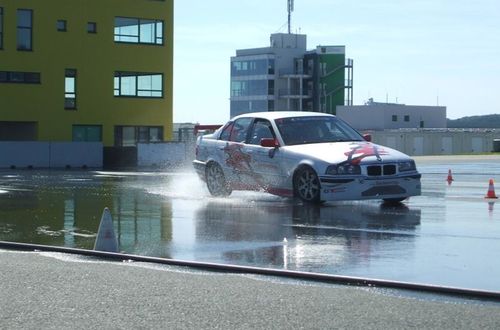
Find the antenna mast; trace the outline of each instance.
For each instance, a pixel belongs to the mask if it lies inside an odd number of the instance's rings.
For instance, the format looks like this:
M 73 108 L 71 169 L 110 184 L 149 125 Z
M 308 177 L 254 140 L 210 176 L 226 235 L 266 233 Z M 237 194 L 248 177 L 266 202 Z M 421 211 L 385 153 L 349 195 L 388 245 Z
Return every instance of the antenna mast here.
M 294 0 L 287 0 L 288 6 L 288 34 L 291 34 L 291 14 L 294 10 Z

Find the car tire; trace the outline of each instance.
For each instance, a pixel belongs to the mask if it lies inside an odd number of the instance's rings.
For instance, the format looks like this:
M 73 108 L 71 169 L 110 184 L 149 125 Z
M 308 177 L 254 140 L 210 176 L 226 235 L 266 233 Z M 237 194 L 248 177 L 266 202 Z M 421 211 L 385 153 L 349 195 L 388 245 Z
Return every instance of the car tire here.
M 321 187 L 318 175 L 310 166 L 304 166 L 299 168 L 294 176 L 294 195 L 299 198 L 304 202 L 309 203 L 321 203 L 320 197 L 321 191 Z
M 223 171 L 221 167 L 217 163 L 209 163 L 205 171 L 205 175 L 207 187 L 209 191 L 212 196 L 221 197 L 229 196 L 232 191 L 226 179 Z

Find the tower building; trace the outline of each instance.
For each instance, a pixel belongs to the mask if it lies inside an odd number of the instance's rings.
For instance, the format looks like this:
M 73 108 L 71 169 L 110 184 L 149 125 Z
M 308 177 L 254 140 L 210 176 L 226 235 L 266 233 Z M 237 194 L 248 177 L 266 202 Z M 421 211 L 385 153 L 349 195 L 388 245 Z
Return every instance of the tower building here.
M 336 105 L 352 105 L 353 93 L 353 61 L 345 57 L 345 46 L 318 46 L 313 50 L 307 50 L 307 36 L 302 34 L 282 33 L 271 34 L 269 47 L 237 50 L 235 56 L 231 58 L 230 116 L 233 117 L 244 113 L 260 111 L 309 111 L 322 112 L 335 114 Z

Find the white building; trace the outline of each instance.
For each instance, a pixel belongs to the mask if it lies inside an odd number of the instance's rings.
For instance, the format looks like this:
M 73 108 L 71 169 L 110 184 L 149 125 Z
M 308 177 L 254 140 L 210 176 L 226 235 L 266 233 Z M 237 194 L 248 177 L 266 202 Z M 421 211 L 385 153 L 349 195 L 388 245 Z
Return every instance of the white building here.
M 371 98 L 365 105 L 351 106 L 337 106 L 336 111 L 337 116 L 347 122 L 353 127 L 359 130 L 381 130 L 405 128 L 447 128 L 446 113 L 446 107 L 442 106 L 419 106 L 399 104 L 374 102 Z
M 432 155 L 454 155 L 467 154 L 488 153 L 494 151 L 494 141 L 500 138 L 500 130 L 490 129 L 398 129 L 396 130 L 374 131 L 369 132 L 372 136 L 373 141 L 378 144 L 393 148 L 413 156 Z

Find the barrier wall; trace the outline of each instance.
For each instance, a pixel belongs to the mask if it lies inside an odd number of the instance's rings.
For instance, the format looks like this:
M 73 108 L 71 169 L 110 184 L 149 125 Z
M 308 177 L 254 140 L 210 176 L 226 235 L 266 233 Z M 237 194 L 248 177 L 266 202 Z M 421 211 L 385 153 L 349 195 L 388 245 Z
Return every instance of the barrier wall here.
M 137 146 L 137 166 L 142 167 L 156 167 L 175 166 L 182 165 L 193 160 L 194 158 L 194 152 L 190 149 L 190 144 L 182 142 L 166 142 L 162 143 L 154 143 L 150 144 L 140 143 Z
M 492 152 L 494 148 L 493 141 L 500 138 L 500 130 L 482 130 L 462 131 L 442 130 L 436 131 L 418 130 L 414 131 L 396 130 L 389 130 L 385 131 L 374 131 L 370 132 L 375 143 L 396 149 L 412 156 L 425 155 L 444 155 L 463 154 L 486 153 Z M 144 144 L 138 144 L 138 158 L 137 165 L 140 167 L 160 167 L 182 165 L 190 164 L 195 157 L 194 147 L 194 143 L 176 142 L 164 142 L 166 143 Z
M 491 130 L 489 131 L 410 131 L 379 131 L 369 132 L 372 136 L 373 142 L 393 148 L 412 156 L 427 155 L 445 155 L 464 154 L 487 153 L 494 151 L 493 140 L 500 138 L 500 131 Z
M 12 167 L 21 168 L 63 168 L 67 167 L 78 168 L 84 167 L 93 168 L 103 168 L 103 146 L 100 142 L 20 142 L 0 141 L 0 168 L 8 168 Z M 470 132 L 450 131 L 431 132 L 427 131 L 380 131 L 370 132 L 375 143 L 396 149 L 413 156 L 424 155 L 441 155 L 487 153 L 494 150 L 494 139 L 500 139 L 500 131 L 474 131 Z M 195 156 L 193 143 L 175 142 L 164 142 L 166 143 L 137 144 L 137 161 L 127 166 L 150 167 L 164 167 L 190 164 Z M 119 167 L 124 164 L 114 164 Z
M 99 142 L 34 142 L 0 141 L 0 168 L 9 168 L 13 167 L 20 168 L 55 168 L 78 167 L 101 168 L 103 160 L 103 145 Z

